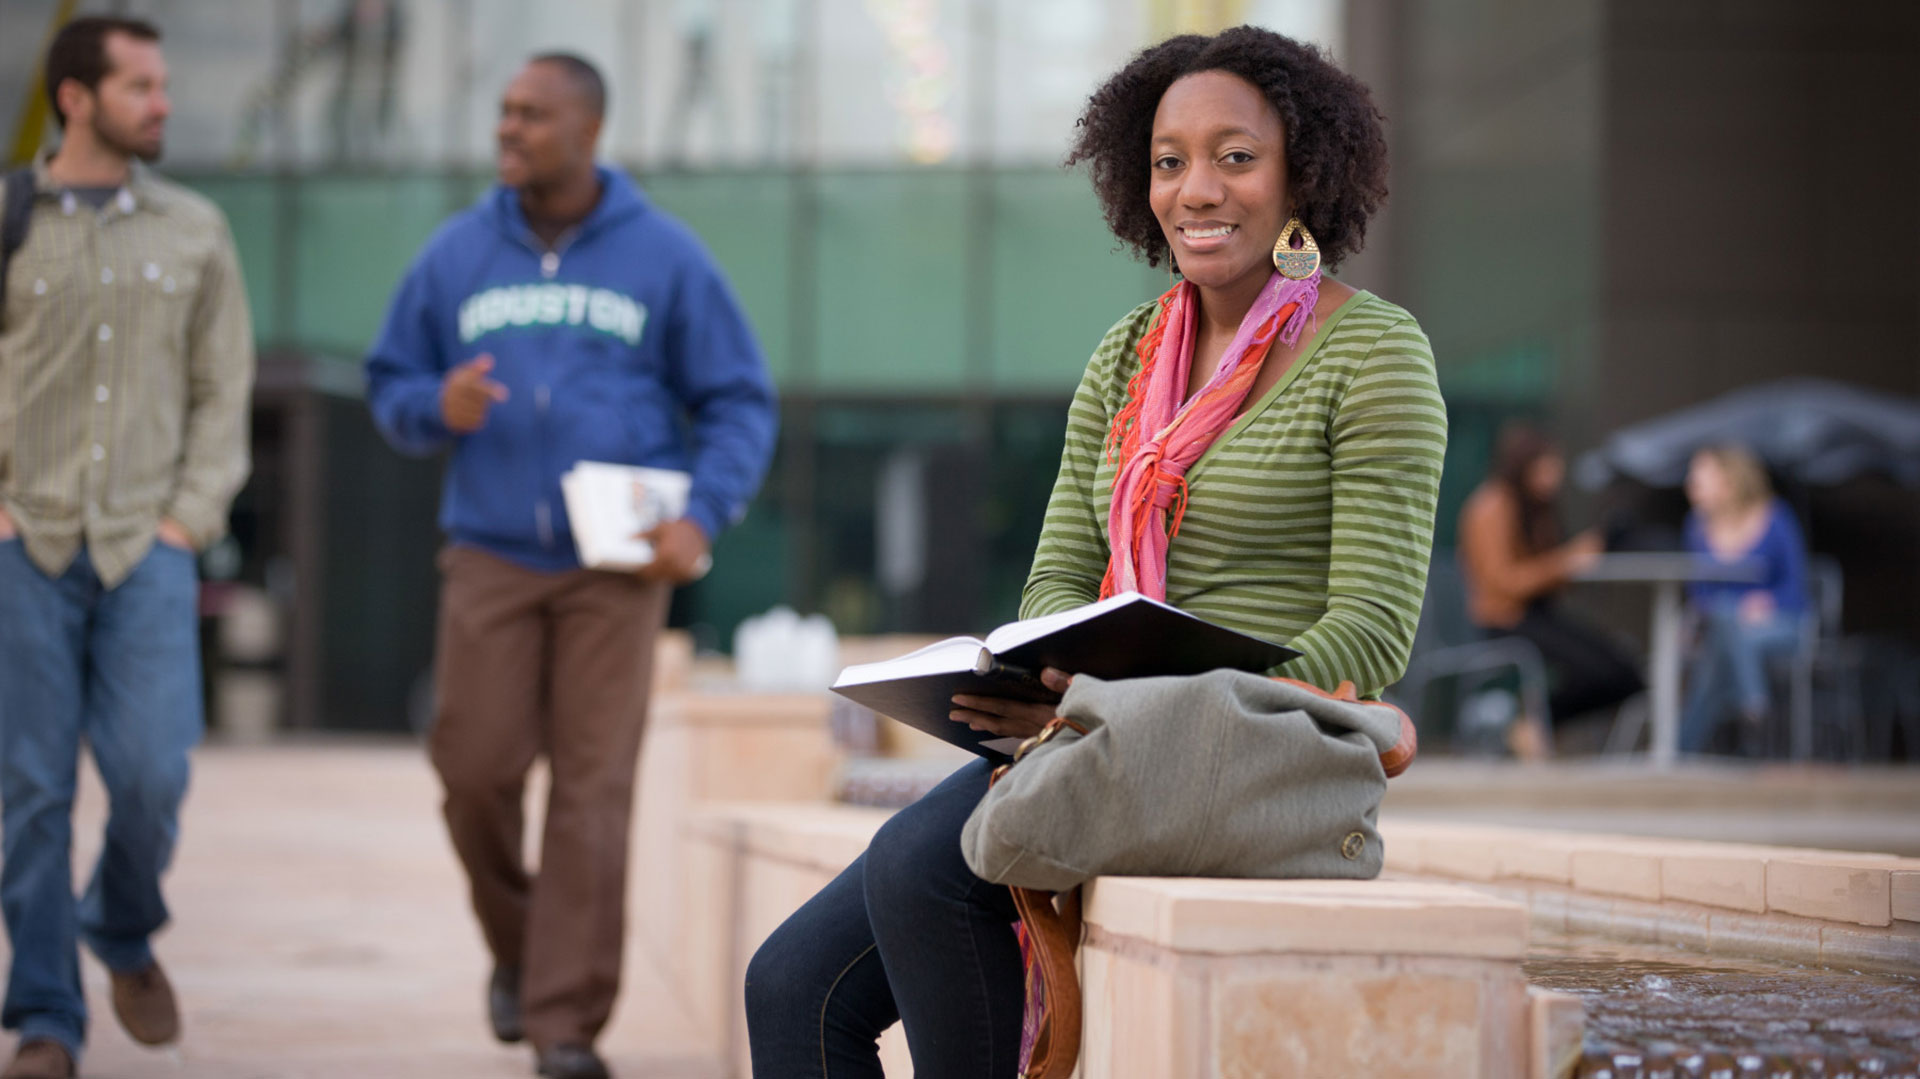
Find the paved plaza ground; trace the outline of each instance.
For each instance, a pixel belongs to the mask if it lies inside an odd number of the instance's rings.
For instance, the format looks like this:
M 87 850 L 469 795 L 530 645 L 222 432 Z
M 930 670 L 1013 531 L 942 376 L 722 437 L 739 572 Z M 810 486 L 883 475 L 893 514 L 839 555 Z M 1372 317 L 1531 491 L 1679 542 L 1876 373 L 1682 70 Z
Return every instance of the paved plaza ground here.
M 105 971 L 89 956 L 84 960 L 86 988 L 95 1016 L 82 1074 L 90 1079 L 515 1079 L 532 1074 L 530 1051 L 492 1042 L 480 1003 L 489 965 L 466 903 L 464 884 L 438 817 L 436 781 L 417 747 L 394 744 L 242 748 L 213 746 L 200 752 L 168 895 L 175 920 L 156 945 L 182 999 L 185 1037 L 177 1047 L 153 1051 L 130 1042 L 111 1015 Z M 672 991 L 661 980 L 630 934 L 625 991 L 601 1047 L 620 1079 L 691 1079 L 712 1074 L 692 1065 Z M 81 876 L 90 871 L 104 813 L 104 796 L 89 774 L 76 820 L 76 867 Z
M 480 1006 L 487 964 L 438 815 L 436 782 L 416 745 L 394 741 L 208 747 L 200 752 L 179 855 L 168 885 L 176 920 L 157 945 L 184 1002 L 185 1038 L 178 1047 L 155 1052 L 130 1043 L 107 1011 L 106 974 L 87 958 L 86 982 L 96 1013 L 84 1074 L 95 1079 L 401 1079 L 490 1079 L 530 1075 L 529 1053 L 491 1043 Z M 1659 779 L 1619 764 L 1527 768 L 1423 759 L 1390 793 L 1385 815 L 1878 849 L 1920 850 L 1920 786 L 1914 772 L 1697 768 Z M 713 1073 L 697 1060 L 675 995 L 633 933 L 629 938 L 626 991 L 601 1047 L 622 1079 L 691 1079 Z M 89 871 L 104 812 L 103 795 L 89 774 L 76 821 L 77 872 Z

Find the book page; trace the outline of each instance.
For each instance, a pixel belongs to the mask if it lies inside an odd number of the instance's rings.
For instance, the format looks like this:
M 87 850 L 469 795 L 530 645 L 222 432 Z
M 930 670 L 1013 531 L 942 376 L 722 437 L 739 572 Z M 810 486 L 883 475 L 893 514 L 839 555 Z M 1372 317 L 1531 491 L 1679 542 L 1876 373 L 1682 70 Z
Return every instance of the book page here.
M 976 638 L 961 636 L 940 641 L 894 659 L 873 663 L 848 666 L 842 671 L 834 687 L 972 670 L 986 644 Z

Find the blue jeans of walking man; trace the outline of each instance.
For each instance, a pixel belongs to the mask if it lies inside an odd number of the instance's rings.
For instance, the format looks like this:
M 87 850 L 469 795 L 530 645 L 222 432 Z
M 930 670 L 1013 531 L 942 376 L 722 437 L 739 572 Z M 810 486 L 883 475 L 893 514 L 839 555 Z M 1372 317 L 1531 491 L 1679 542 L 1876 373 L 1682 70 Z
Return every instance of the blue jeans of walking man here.
M 110 970 L 130 973 L 152 964 L 150 938 L 169 918 L 159 885 L 176 843 L 179 808 L 187 786 L 189 752 L 200 736 L 203 721 L 196 616 L 197 576 L 193 554 L 157 540 L 124 582 L 104 589 L 84 549 L 58 578 L 50 578 L 31 563 L 17 538 L 0 541 L 0 806 L 4 806 L 4 861 L 0 863 L 0 902 L 14 950 L 0 1022 L 26 1039 L 49 1038 L 66 1046 L 77 1058 L 88 1021 L 76 947 L 81 939 Z M 81 743 L 86 743 L 111 802 L 101 853 L 84 893 L 75 898 L 70 860 L 72 814 Z

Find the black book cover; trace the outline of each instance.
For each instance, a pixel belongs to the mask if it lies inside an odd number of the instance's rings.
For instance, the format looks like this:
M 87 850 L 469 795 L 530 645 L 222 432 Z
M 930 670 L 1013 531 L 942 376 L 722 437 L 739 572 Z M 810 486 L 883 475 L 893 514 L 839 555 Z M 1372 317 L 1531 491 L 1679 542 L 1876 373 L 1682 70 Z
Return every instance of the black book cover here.
M 1071 611 L 1032 622 L 1066 620 L 1041 634 L 991 653 L 990 658 L 1005 666 L 1038 674 L 1045 666 L 1106 679 L 1199 674 L 1224 667 L 1262 673 L 1299 655 L 1291 648 L 1223 627 L 1142 596 L 1122 596 L 1080 609 L 1088 616 L 1073 620 Z M 976 674 L 975 666 L 986 667 L 980 642 L 958 637 L 893 661 L 847 668 L 833 690 L 875 711 L 989 758 L 1004 759 L 1019 741 L 972 729 L 949 718 L 953 694 L 996 696 L 1031 701 L 1051 701 L 1055 696 L 1030 680 L 999 673 Z M 889 678 L 888 667 L 925 656 L 919 666 L 943 665 Z M 988 643 L 1003 635 L 1022 637 L 1025 623 L 1013 623 L 990 635 Z

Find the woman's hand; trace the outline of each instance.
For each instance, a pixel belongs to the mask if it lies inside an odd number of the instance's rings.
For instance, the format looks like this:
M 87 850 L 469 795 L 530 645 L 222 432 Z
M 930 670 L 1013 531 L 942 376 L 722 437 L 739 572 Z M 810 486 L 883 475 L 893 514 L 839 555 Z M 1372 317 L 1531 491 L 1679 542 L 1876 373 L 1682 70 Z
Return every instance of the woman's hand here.
M 1771 593 L 1756 590 L 1749 592 L 1740 599 L 1738 610 L 1740 620 L 1747 625 L 1755 625 L 1762 624 L 1772 619 L 1776 611 L 1775 599 Z
M 1577 575 L 1590 569 L 1597 564 L 1605 552 L 1604 540 L 1597 530 L 1589 530 L 1581 533 L 1565 543 L 1562 548 L 1565 567 L 1568 575 Z
M 1026 738 L 1036 735 L 1057 713 L 1058 699 L 1044 704 L 990 696 L 959 694 L 951 699 L 955 707 L 948 716 L 952 721 L 965 723 L 973 729 L 1004 737 Z M 1040 677 L 1046 688 L 1063 695 L 1071 682 L 1072 675 L 1051 667 L 1042 670 Z

